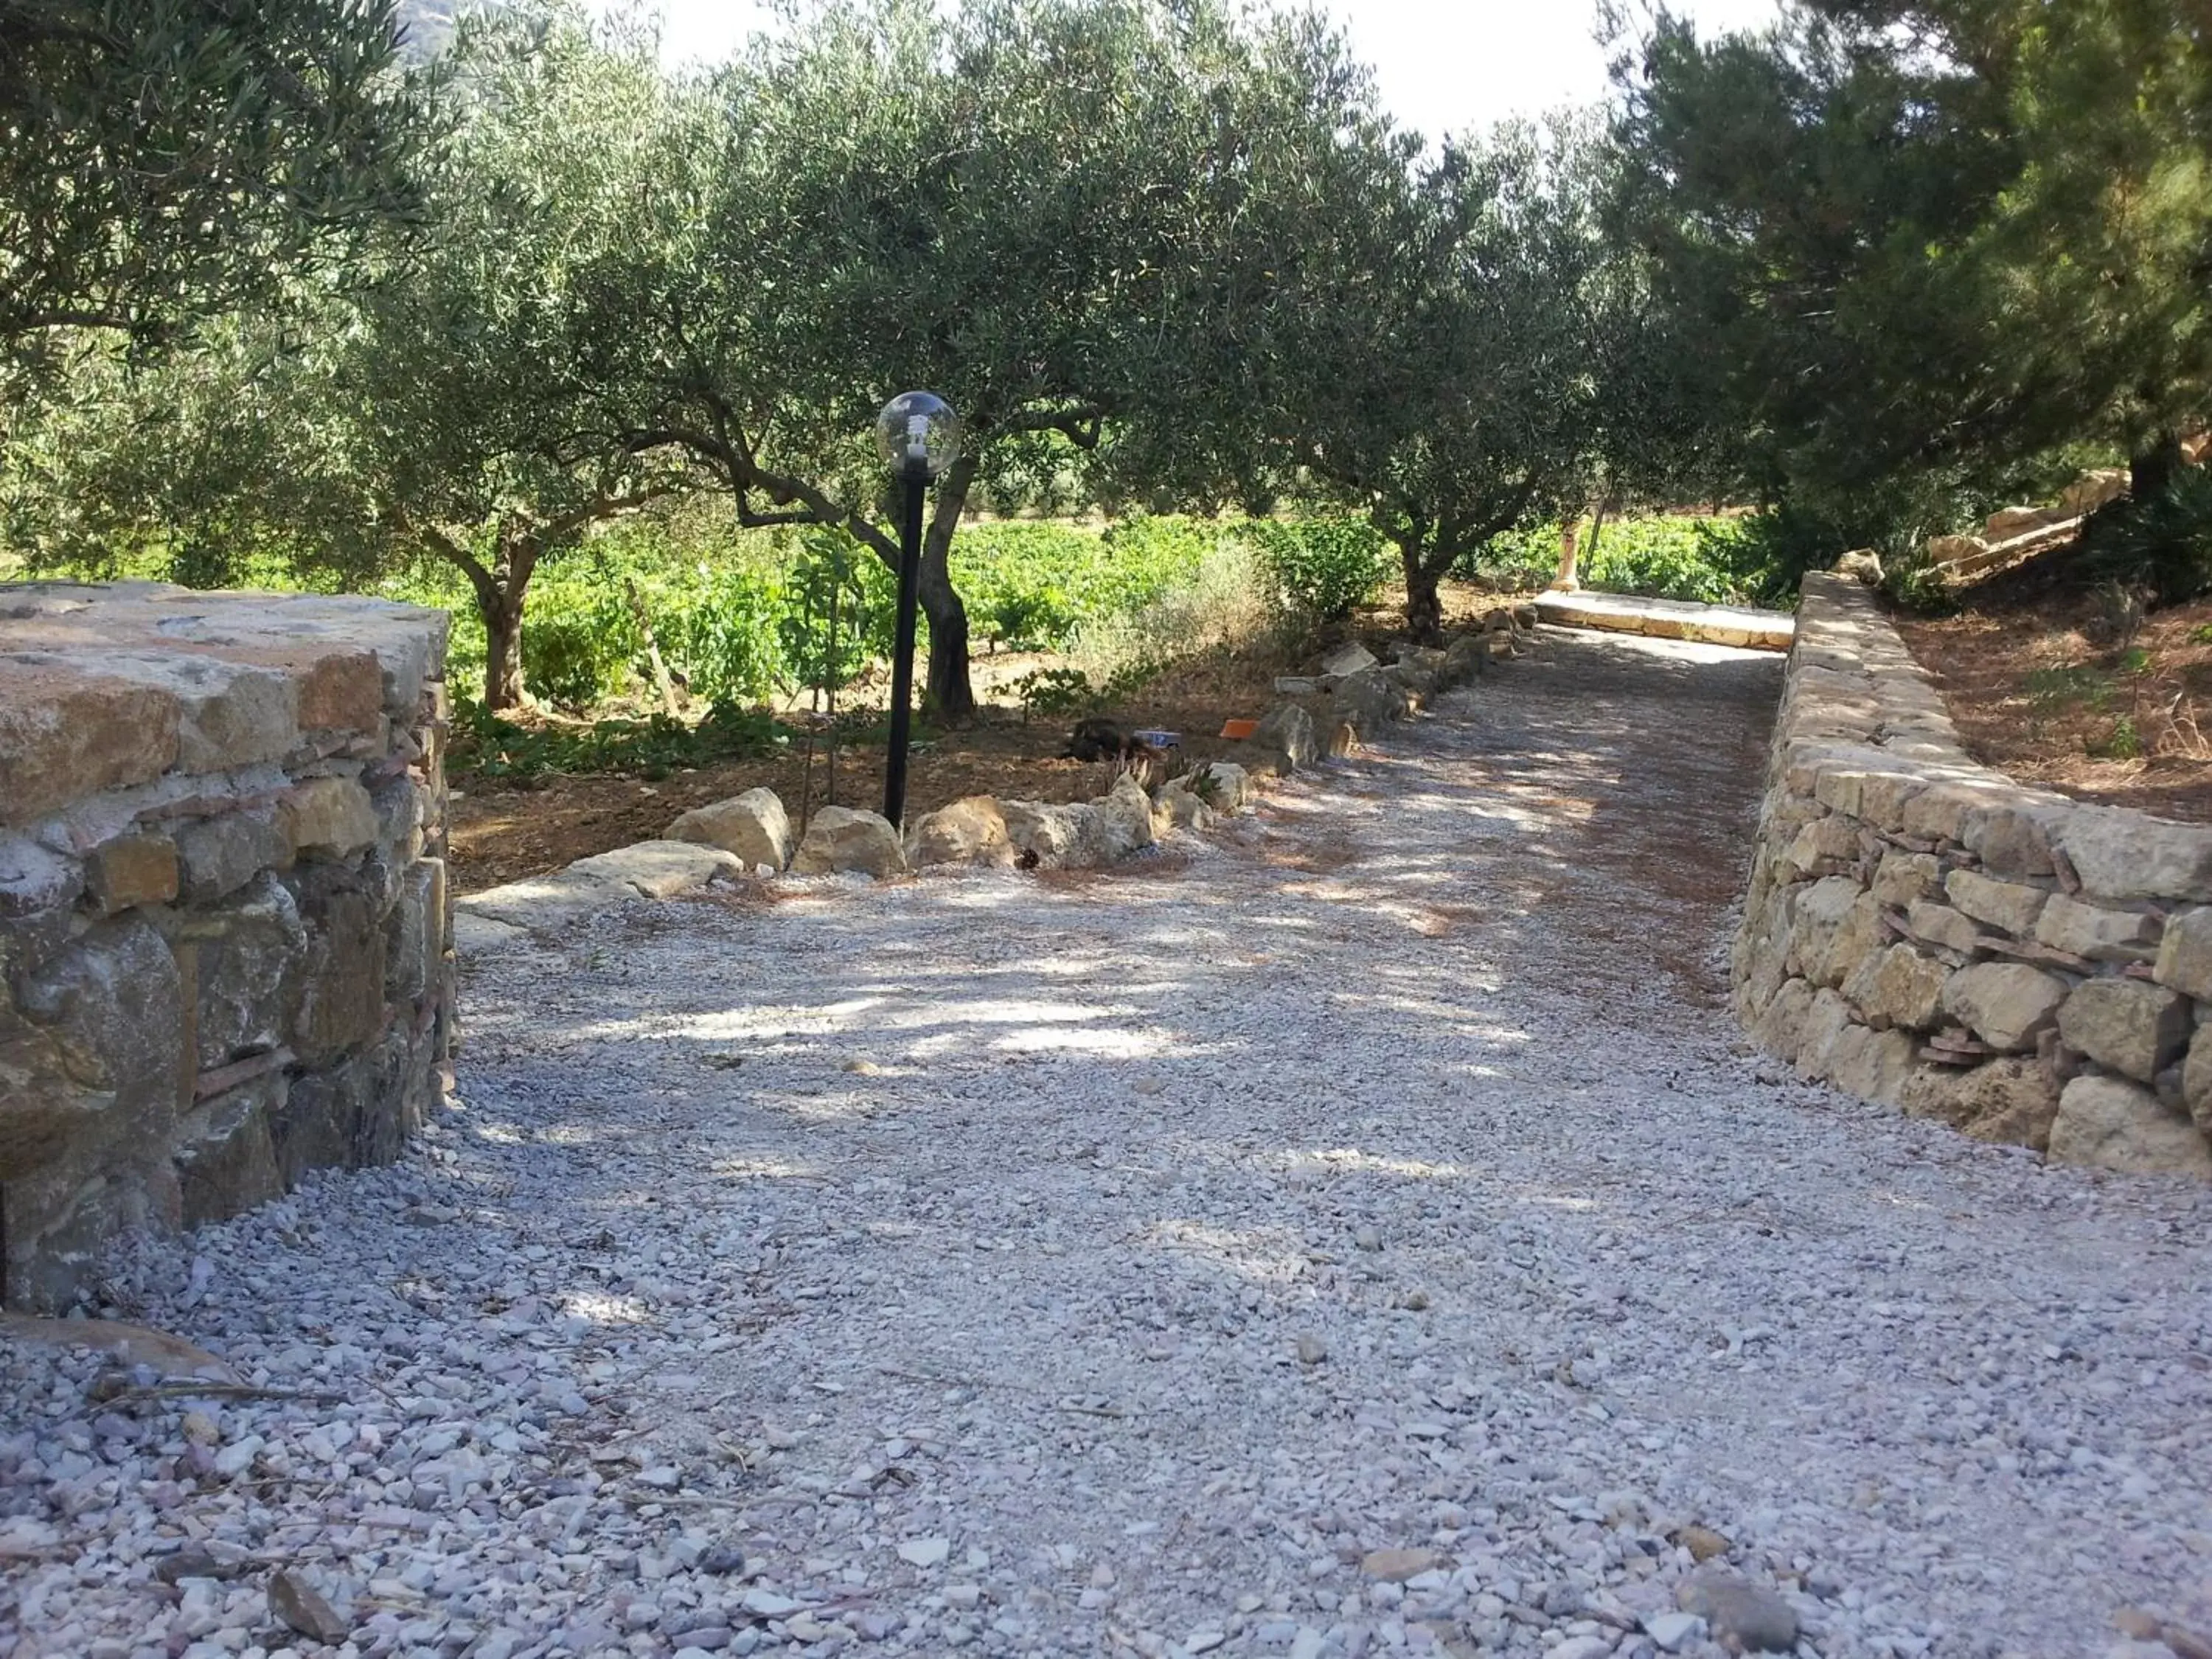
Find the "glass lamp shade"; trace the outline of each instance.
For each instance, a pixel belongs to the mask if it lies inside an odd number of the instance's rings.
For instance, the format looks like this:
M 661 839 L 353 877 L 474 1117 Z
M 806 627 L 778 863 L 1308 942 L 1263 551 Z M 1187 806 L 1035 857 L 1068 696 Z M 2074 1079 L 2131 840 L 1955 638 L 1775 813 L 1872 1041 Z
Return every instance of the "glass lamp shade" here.
M 876 438 L 881 453 L 896 472 L 907 473 L 917 471 L 931 479 L 939 476 L 958 458 L 963 430 L 958 416 L 942 398 L 925 390 L 901 393 L 884 406 L 876 425 Z

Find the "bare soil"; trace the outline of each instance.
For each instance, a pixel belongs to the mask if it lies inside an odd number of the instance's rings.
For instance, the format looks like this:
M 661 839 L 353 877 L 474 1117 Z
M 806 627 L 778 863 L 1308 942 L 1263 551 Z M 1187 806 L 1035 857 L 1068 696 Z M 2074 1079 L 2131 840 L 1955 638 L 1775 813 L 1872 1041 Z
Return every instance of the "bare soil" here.
M 1990 584 L 1960 614 L 1936 620 L 1898 619 L 1910 649 L 1936 680 L 1965 744 L 1976 759 L 2013 777 L 2086 801 L 2130 807 L 2170 819 L 2212 823 L 2212 600 L 2162 610 L 2130 626 L 2094 593 L 2049 583 Z

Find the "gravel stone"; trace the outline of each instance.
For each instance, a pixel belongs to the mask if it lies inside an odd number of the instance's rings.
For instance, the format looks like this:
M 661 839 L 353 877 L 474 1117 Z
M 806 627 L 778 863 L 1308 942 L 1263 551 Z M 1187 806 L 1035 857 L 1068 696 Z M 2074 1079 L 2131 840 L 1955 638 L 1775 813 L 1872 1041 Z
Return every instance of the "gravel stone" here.
M 1539 648 L 1212 831 L 1079 878 L 964 867 L 901 885 L 798 882 L 773 906 L 638 901 L 470 961 L 460 1098 L 390 1168 L 325 1173 L 253 1212 L 104 1264 L 98 1308 L 216 1352 L 259 1396 L 95 1390 L 117 1362 L 82 1348 L 0 1343 L 0 1648 L 33 1658 L 270 1652 L 269 1575 L 296 1570 L 350 1616 L 359 1659 L 580 1659 L 793 1651 L 800 1618 L 818 1654 L 1166 1655 L 1217 1632 L 1222 1653 L 1535 1655 L 1571 1642 L 1640 1654 L 1696 1566 L 1685 1528 L 1717 1529 L 1750 1583 L 1806 1585 L 1803 1636 L 1825 1659 L 2104 1652 L 2123 1604 L 2185 1630 L 2212 1629 L 2212 1194 L 2053 1164 L 1761 1070 L 1724 1011 L 1725 957 L 1779 672 L 1772 658 L 1544 631 Z M 1390 1597 L 1358 1565 L 1383 1550 L 1435 1552 Z M 973 1611 L 940 1593 L 951 1561 Z M 162 1578 L 188 1548 L 209 1571 Z

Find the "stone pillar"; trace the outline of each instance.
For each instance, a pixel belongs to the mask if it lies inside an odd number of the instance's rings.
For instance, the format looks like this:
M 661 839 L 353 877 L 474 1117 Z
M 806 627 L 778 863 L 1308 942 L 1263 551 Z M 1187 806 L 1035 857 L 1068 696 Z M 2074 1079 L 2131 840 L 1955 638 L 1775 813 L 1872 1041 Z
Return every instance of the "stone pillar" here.
M 445 613 L 354 597 L 199 592 L 162 584 L 0 584 L 0 1297 L 9 1308 L 60 1309 L 89 1281 L 101 1244 L 126 1228 L 176 1229 L 234 1213 L 288 1189 L 310 1168 L 390 1160 L 441 1095 L 454 987 L 445 875 Z

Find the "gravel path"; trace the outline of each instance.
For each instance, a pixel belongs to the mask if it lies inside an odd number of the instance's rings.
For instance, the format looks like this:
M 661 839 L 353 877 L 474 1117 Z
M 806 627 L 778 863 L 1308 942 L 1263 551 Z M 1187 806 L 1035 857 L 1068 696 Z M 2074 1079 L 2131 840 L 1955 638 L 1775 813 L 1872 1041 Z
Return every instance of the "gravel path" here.
M 465 1102 L 398 1168 L 319 1180 L 288 1200 L 198 1236 L 190 1269 L 119 1268 L 112 1309 L 219 1350 L 255 1380 L 330 1399 L 86 1405 L 89 1358 L 1 1352 L 0 1556 L 21 1653 L 109 1659 L 142 1654 L 668 1655 L 787 1650 L 928 1655 L 1528 1653 L 1719 1652 L 1662 1615 L 1715 1528 L 1750 1582 L 1782 1593 L 1818 1655 L 2165 1654 L 2115 1632 L 2117 1608 L 2212 1627 L 2212 1201 L 2200 1190 L 2056 1169 L 1800 1085 L 1741 1050 L 1723 1004 L 1722 956 L 1779 667 L 1726 651 L 1556 635 L 1372 755 L 1293 787 L 1201 850 L 1091 877 L 982 874 L 633 908 L 563 944 L 480 964 L 468 975 Z M 329 1593 L 355 1634 L 334 1650 L 270 1625 L 266 1583 L 281 1565 Z

